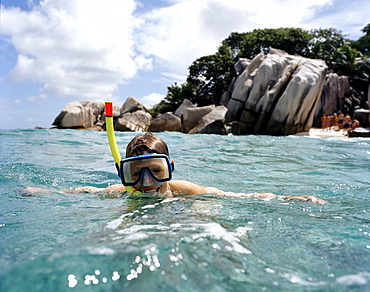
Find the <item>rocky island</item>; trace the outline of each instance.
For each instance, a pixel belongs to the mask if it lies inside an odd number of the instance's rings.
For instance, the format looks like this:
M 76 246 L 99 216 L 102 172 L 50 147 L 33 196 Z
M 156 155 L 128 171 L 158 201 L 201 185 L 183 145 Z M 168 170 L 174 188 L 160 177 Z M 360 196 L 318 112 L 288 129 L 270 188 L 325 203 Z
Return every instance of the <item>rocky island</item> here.
M 290 55 L 283 51 L 271 48 L 268 54 L 261 53 L 251 60 L 241 58 L 235 65 L 237 74 L 222 98 L 219 105 L 212 105 L 197 107 L 186 98 L 176 111 L 163 114 L 151 114 L 149 110 L 133 97 L 128 97 L 121 107 L 114 105 L 114 112 L 115 130 L 120 131 L 158 132 L 167 131 L 178 131 L 191 134 L 200 133 L 241 135 L 245 134 L 288 135 L 309 131 L 313 127 L 320 127 L 322 114 L 336 113 L 344 109 L 352 113 L 353 117 L 360 121 L 362 127 L 359 131 L 362 136 L 369 136 L 369 130 L 365 129 L 370 123 L 370 118 L 368 106 L 369 101 L 361 101 L 349 84 L 347 77 L 328 72 L 327 66 L 324 61 L 305 58 L 300 56 Z M 74 101 L 64 107 L 52 124 L 58 128 L 105 130 L 104 102 Z

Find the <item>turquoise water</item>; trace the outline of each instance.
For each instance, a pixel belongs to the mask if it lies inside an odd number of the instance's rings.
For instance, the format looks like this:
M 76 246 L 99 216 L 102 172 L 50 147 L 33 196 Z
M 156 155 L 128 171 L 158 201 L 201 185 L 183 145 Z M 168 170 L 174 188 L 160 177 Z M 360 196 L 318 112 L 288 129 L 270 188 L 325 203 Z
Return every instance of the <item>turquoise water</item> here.
M 57 190 L 87 186 L 105 187 L 119 182 L 117 177 L 104 132 L 68 130 L 13 130 L 0 132 L 0 179 L 1 185 L 0 208 L 0 291 L 257 291 L 370 291 L 370 140 L 329 138 L 316 139 L 302 137 L 187 135 L 179 133 L 163 133 L 157 134 L 168 143 L 175 166 L 175 179 L 183 179 L 233 192 L 269 192 L 285 195 L 313 195 L 328 201 L 326 205 L 276 200 L 221 198 L 211 194 L 164 200 L 149 199 L 133 200 L 124 195 L 113 197 L 87 193 L 71 194 L 48 193 L 25 197 L 21 189 L 27 187 L 36 187 Z M 122 151 L 135 134 L 119 132 L 116 137 Z

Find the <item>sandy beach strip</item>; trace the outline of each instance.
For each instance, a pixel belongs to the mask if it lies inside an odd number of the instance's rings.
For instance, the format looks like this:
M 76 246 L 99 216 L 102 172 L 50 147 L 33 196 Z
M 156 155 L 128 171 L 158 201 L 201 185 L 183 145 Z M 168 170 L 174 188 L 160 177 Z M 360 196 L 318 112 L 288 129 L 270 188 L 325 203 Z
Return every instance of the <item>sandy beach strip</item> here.
M 294 135 L 299 136 L 306 136 L 316 138 L 331 137 L 348 138 L 347 133 L 347 131 L 341 130 L 334 130 L 334 128 L 326 129 L 325 130 L 320 128 L 312 128 L 308 131 L 310 132 L 300 132 Z

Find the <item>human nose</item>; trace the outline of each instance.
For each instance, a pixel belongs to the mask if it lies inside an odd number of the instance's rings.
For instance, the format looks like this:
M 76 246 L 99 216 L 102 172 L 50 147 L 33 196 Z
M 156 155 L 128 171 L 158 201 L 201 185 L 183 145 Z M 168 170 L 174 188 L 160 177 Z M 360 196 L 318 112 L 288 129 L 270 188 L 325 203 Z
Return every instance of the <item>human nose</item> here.
M 145 170 L 143 176 L 142 182 L 143 186 L 149 186 L 153 184 L 154 183 L 153 179 L 150 174 L 149 174 L 147 170 Z

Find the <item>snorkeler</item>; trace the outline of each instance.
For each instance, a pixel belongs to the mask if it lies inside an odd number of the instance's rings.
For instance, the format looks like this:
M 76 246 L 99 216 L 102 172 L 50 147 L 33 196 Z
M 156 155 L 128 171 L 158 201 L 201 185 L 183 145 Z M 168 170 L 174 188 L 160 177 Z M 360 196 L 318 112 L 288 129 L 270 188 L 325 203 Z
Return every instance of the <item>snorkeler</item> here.
M 294 200 L 309 201 L 322 204 L 326 202 L 313 196 L 283 196 L 270 193 L 253 193 L 247 194 L 241 193 L 225 192 L 217 188 L 213 187 L 199 185 L 185 180 L 173 180 L 172 175 L 174 168 L 174 161 L 170 159 L 169 152 L 167 145 L 162 139 L 150 133 L 142 134 L 134 138 L 126 147 L 126 158 L 122 160 L 115 140 L 113 127 L 112 112 L 112 103 L 106 103 L 106 125 L 108 138 L 111 150 L 122 184 L 118 184 L 112 185 L 106 188 L 88 187 L 81 187 L 74 190 L 65 190 L 59 192 L 89 192 L 93 193 L 98 192 L 106 193 L 127 191 L 131 196 L 138 197 L 174 197 L 184 195 L 198 195 L 207 193 L 217 195 L 231 197 L 277 198 L 285 200 Z M 26 192 L 45 192 L 39 189 L 35 189 L 27 188 Z
M 126 158 L 121 160 L 118 167 L 118 171 L 122 184 L 112 185 L 104 189 L 92 187 L 87 187 L 77 188 L 76 191 L 102 192 L 107 193 L 114 191 L 126 191 L 133 196 L 159 196 L 172 197 L 184 195 L 197 195 L 206 193 L 223 196 L 234 197 L 278 198 L 286 200 L 294 200 L 311 201 L 315 203 L 324 204 L 326 202 L 313 196 L 280 196 L 270 193 L 253 193 L 249 194 L 239 193 L 225 192 L 215 187 L 203 186 L 184 180 L 172 180 L 172 173 L 174 170 L 174 161 L 169 158 L 169 152 L 166 143 L 158 137 L 150 133 L 146 133 L 135 137 L 128 145 L 126 149 Z

